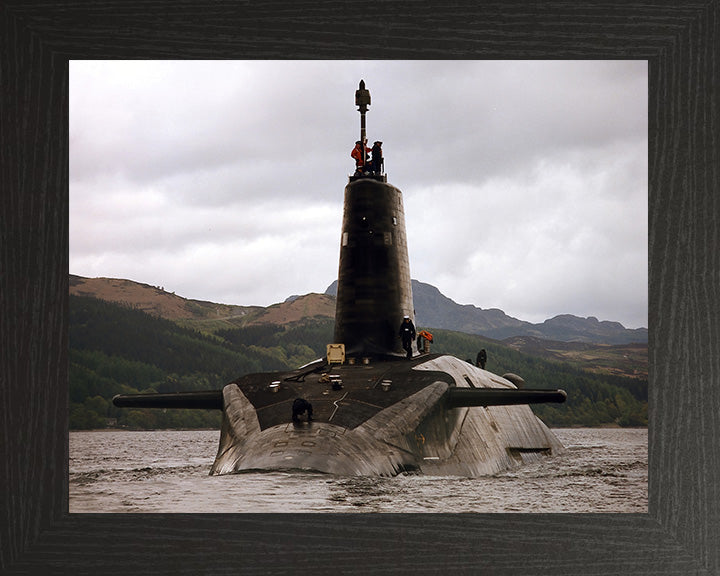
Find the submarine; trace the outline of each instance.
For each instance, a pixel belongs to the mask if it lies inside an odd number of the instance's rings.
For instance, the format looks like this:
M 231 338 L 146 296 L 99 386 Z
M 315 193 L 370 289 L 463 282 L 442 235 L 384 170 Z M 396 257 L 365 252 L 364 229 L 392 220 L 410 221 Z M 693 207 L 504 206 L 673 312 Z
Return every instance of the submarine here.
M 500 376 L 453 356 L 419 350 L 414 327 L 414 310 L 402 194 L 399 189 L 388 183 L 379 148 L 368 161 L 365 118 L 371 97 L 362 79 L 354 98 L 362 119 L 355 171 L 345 187 L 333 343 L 328 343 L 325 357 L 293 370 L 242 375 L 219 390 L 162 394 L 117 395 L 112 402 L 119 407 L 218 409 L 223 411 L 218 451 L 209 473 L 213 475 L 262 471 L 304 471 L 353 476 L 392 476 L 405 473 L 473 477 L 493 474 L 563 452 L 563 444 L 532 411 L 529 404 L 566 401 L 565 391 L 524 388 L 522 378 L 510 373 Z M 400 336 L 409 324 L 412 328 L 404 339 Z

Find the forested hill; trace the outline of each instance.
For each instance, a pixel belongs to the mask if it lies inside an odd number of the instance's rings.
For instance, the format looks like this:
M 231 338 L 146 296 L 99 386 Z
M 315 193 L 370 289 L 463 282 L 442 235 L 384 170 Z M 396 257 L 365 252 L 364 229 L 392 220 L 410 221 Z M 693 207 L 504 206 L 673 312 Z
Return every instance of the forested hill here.
M 112 303 L 90 297 L 70 295 L 70 393 L 71 429 L 123 426 L 132 428 L 181 427 L 220 427 L 220 411 L 116 409 L 109 401 L 117 393 L 162 392 L 217 389 L 245 373 L 294 368 L 324 355 L 326 344 L 332 341 L 333 320 L 320 315 L 282 324 L 261 324 L 219 328 L 213 333 L 199 331 L 147 313 L 132 306 Z M 473 359 L 480 348 L 488 350 L 488 369 L 498 374 L 509 372 L 520 374 L 530 387 L 560 387 L 568 392 L 568 402 L 558 406 L 537 406 L 532 409 L 550 426 L 647 425 L 647 377 L 642 374 L 630 378 L 592 372 L 571 364 L 524 353 L 509 345 L 480 336 L 435 329 L 433 351 L 452 354 L 463 359 Z

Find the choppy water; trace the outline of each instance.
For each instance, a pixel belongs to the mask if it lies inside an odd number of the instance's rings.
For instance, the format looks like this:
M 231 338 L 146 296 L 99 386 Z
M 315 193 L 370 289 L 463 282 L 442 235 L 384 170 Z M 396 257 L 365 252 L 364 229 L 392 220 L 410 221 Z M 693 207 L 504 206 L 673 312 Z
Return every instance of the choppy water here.
M 219 431 L 99 431 L 70 433 L 69 509 L 71 513 L 167 512 L 238 513 L 267 512 L 507 512 L 646 513 L 648 472 L 647 429 L 554 429 L 566 448 L 565 453 L 519 469 L 482 478 L 465 478 L 406 475 L 390 478 L 347 477 L 308 473 L 253 473 L 210 477 L 208 473 L 217 450 Z

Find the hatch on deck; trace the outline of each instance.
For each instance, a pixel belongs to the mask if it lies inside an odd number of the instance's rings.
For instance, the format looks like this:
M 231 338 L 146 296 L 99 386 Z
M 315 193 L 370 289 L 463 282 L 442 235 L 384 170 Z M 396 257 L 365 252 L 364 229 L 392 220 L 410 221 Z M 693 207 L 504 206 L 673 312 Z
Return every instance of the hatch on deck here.
M 344 344 L 328 344 L 326 349 L 327 351 L 327 360 L 328 364 L 344 364 L 345 360 L 345 348 Z

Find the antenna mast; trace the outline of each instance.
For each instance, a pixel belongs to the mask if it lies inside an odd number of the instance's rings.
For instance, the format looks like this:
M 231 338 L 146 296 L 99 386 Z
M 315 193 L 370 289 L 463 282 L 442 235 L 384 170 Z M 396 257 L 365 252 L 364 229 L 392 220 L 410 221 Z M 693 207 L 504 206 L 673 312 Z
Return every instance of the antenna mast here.
M 371 101 L 370 92 L 365 87 L 364 80 L 361 79 L 358 90 L 356 90 L 355 97 L 355 102 L 361 115 L 360 138 L 362 144 L 363 164 L 364 166 L 367 160 L 366 156 L 365 145 L 367 139 L 366 134 L 366 113 Z

